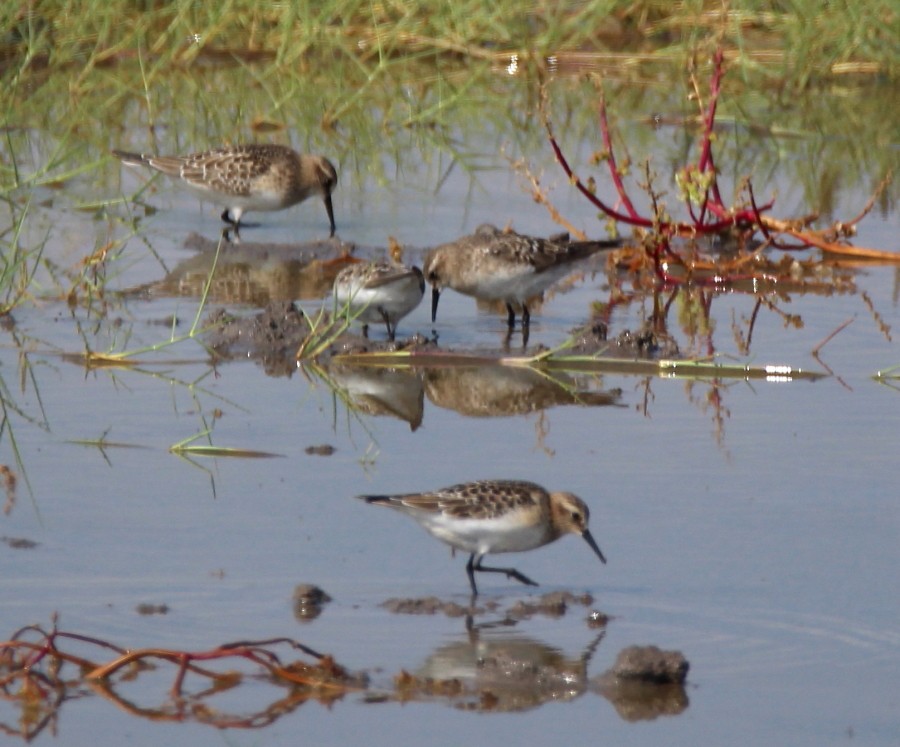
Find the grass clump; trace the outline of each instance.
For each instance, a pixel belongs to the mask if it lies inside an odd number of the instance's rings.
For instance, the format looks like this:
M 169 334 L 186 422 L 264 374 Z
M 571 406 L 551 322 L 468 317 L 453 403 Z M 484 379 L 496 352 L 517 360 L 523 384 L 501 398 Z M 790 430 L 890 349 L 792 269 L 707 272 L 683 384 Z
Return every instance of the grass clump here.
M 890 0 L 822 4 L 807 0 L 790 5 L 774 2 L 735 2 L 731 4 L 704 0 L 674 4 L 658 0 L 577 3 L 462 0 L 450 3 L 337 0 L 306 4 L 273 4 L 239 0 L 229 3 L 148 3 L 59 0 L 24 5 L 8 4 L 0 15 L 0 28 L 6 72 L 14 80 L 24 72 L 64 66 L 76 66 L 75 88 L 97 69 L 132 59 L 138 49 L 146 50 L 151 75 L 162 66 L 187 66 L 203 56 L 233 57 L 247 61 L 270 60 L 281 66 L 299 65 L 312 72 L 343 59 L 365 66 L 395 57 L 426 56 L 499 61 L 510 56 L 542 58 L 563 53 L 644 55 L 653 49 L 664 54 L 687 50 L 706 37 L 722 35 L 724 43 L 751 67 L 770 67 L 801 82 L 848 72 L 879 73 L 895 77 L 899 70 L 894 33 L 899 11 Z

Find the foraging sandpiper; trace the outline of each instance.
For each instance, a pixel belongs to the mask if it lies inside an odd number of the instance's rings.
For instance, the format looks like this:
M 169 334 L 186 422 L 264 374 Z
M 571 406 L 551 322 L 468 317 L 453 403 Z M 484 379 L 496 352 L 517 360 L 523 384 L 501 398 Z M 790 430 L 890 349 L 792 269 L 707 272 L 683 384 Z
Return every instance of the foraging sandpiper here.
M 389 339 L 394 340 L 397 323 L 418 306 L 424 294 L 425 283 L 422 271 L 416 266 L 409 267 L 385 261 L 353 264 L 341 270 L 334 281 L 333 296 L 337 307 L 348 307 L 349 314 L 363 322 L 363 334 L 367 335 L 368 323 L 384 321 Z
M 544 239 L 501 230 L 490 224 L 483 224 L 472 234 L 434 248 L 426 253 L 423 268 L 425 278 L 432 286 L 432 321 L 435 321 L 440 293 L 445 286 L 478 299 L 504 301 L 507 307 L 509 330 L 513 328 L 515 321 L 515 304 L 521 305 L 523 334 L 527 336 L 530 318 L 527 302 L 540 294 L 557 280 L 569 272 L 573 263 L 598 251 L 619 246 L 621 241 L 571 241 L 566 234 L 556 237 Z
M 604 564 L 606 560 L 588 528 L 589 510 L 581 499 L 569 492 L 549 492 L 536 483 L 514 480 L 485 480 L 456 485 L 431 492 L 394 495 L 363 495 L 358 497 L 368 503 L 394 508 L 416 520 L 426 531 L 454 548 L 470 553 L 466 569 L 473 596 L 478 593 L 474 577 L 475 572 L 501 573 L 526 585 L 538 585 L 514 568 L 484 567 L 481 561 L 486 554 L 527 551 L 547 544 L 568 533 L 579 534 Z
M 323 156 L 300 154 L 285 145 L 246 144 L 224 147 L 185 156 L 159 156 L 114 150 L 112 154 L 130 166 L 147 166 L 175 179 L 200 198 L 226 207 L 221 217 L 238 232 L 242 215 L 248 210 L 271 211 L 285 209 L 301 202 L 313 195 L 319 195 L 324 201 L 330 224 L 330 235 L 334 236 L 335 230 L 331 194 L 337 183 L 337 173 L 331 162 Z

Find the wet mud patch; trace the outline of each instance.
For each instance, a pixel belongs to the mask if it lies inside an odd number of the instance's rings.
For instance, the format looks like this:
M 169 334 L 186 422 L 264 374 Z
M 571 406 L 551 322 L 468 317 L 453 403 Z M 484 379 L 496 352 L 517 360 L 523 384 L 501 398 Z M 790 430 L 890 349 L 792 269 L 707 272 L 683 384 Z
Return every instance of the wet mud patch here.
M 659 358 L 676 359 L 681 357 L 677 342 L 668 335 L 655 330 L 649 322 L 636 331 L 624 330 L 613 338 L 608 338 L 608 328 L 606 323 L 601 321 L 590 321 L 583 326 L 573 329 L 571 335 L 572 346 L 566 352 L 571 355 L 600 355 L 618 358 L 643 359 L 654 359 Z
M 680 651 L 663 650 L 655 646 L 640 646 L 634 645 L 621 650 L 613 666 L 607 674 L 617 679 L 659 684 L 684 684 L 689 668 L 689 663 Z
M 165 615 L 169 613 L 170 609 L 168 605 L 164 604 L 141 603 L 136 606 L 135 611 L 140 615 L 144 616 L 161 615 Z
M 449 617 L 461 617 L 474 614 L 482 614 L 488 609 L 483 606 L 464 606 L 455 602 L 442 600 L 434 596 L 422 598 L 391 598 L 381 603 L 381 607 L 394 614 L 415 615 L 436 615 L 440 614 Z
M 313 456 L 331 456 L 338 450 L 333 446 L 329 444 L 321 444 L 319 445 L 313 445 L 307 446 L 304 450 L 305 454 Z
M 0 542 L 2 542 L 12 549 L 35 549 L 39 544 L 38 542 L 25 538 L 10 537 L 4 536 L 0 538 Z
M 255 314 L 243 316 L 221 309 L 212 312 L 206 320 L 204 340 L 208 348 L 221 360 L 249 359 L 259 362 L 269 375 L 291 375 L 297 367 L 298 358 L 304 345 L 316 335 L 328 335 L 331 322 L 327 315 L 315 320 L 315 327 L 300 308 L 290 301 L 270 302 L 263 310 Z M 404 340 L 371 339 L 347 330 L 335 334 L 335 338 L 327 343 L 316 359 L 316 363 L 325 363 L 335 356 L 347 354 L 392 353 L 404 350 L 434 349 L 435 343 L 419 335 Z
M 290 302 L 271 303 L 260 313 L 245 317 L 237 316 L 223 309 L 215 310 L 205 322 L 209 330 L 206 335 L 206 344 L 220 359 L 249 359 L 259 361 L 270 376 L 290 375 L 296 367 L 296 354 L 304 340 L 310 335 L 311 327 L 305 316 Z
M 327 315 L 318 320 L 314 329 L 305 313 L 291 301 L 270 302 L 261 312 L 241 317 L 222 308 L 215 311 L 206 319 L 206 343 L 221 359 L 248 359 L 261 361 L 268 372 L 295 368 L 298 352 L 311 335 L 321 334 L 332 322 Z M 364 336 L 348 329 L 335 334 L 316 358 L 317 363 L 326 363 L 334 358 L 346 363 L 365 363 L 368 355 L 372 363 L 382 364 L 386 361 L 375 356 L 404 352 L 417 354 L 418 358 L 405 361 L 410 364 L 440 368 L 442 364 L 451 364 L 458 368 L 472 368 L 510 360 L 509 351 L 505 348 L 471 350 L 463 348 L 443 348 L 435 339 L 418 333 L 410 337 L 393 341 L 384 338 Z M 625 359 L 678 358 L 679 352 L 674 342 L 660 339 L 649 328 L 638 332 L 625 331 L 611 341 L 606 339 L 605 326 L 594 323 L 576 331 L 573 348 L 567 348 L 567 355 L 602 355 Z M 430 388 L 440 398 L 443 387 L 438 374 L 433 374 Z M 550 352 L 546 347 L 537 346 L 532 356 L 520 356 L 524 360 Z M 614 398 L 607 396 L 602 404 L 610 403 Z M 464 391 L 472 391 L 472 386 L 464 385 Z M 479 409 L 475 404 L 466 409 Z M 576 393 L 569 398 L 580 399 Z M 442 357 L 426 358 L 430 354 Z
M 561 618 L 568 612 L 570 607 L 575 606 L 590 607 L 594 601 L 592 594 L 586 593 L 576 595 L 567 591 L 546 593 L 535 600 L 520 600 L 507 610 L 507 615 L 513 619 L 519 620 L 526 619 L 539 615 L 555 618 Z
M 561 618 L 574 606 L 590 607 L 595 600 L 589 593 L 577 594 L 565 591 L 547 593 L 533 599 L 519 600 L 504 609 L 502 603 L 496 599 L 487 600 L 480 604 L 474 602 L 468 605 L 462 605 L 454 601 L 443 600 L 434 596 L 419 598 L 391 598 L 381 603 L 381 607 L 394 614 L 419 615 L 443 615 L 451 618 L 467 616 L 473 618 L 484 614 L 500 613 L 506 621 L 511 622 L 528 619 L 537 615 L 541 615 L 553 618 Z

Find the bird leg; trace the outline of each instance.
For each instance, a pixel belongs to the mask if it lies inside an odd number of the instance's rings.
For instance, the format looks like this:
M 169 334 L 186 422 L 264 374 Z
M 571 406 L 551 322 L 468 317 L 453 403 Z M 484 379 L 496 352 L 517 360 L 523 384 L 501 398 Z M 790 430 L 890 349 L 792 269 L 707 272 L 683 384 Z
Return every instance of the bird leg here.
M 240 222 L 234 220 L 231 216 L 230 209 L 226 208 L 221 215 L 221 219 L 228 225 L 223 231 L 223 233 L 225 240 L 230 242 L 232 239 L 232 232 L 233 230 L 234 242 L 236 244 L 240 243 Z
M 521 325 L 523 332 L 523 347 L 527 346 L 529 333 L 530 315 L 527 305 L 523 302 L 522 309 Z M 506 305 L 508 313 L 507 322 L 510 333 L 512 332 L 515 322 L 515 310 L 511 303 L 507 302 Z M 506 338 L 508 342 L 509 337 Z
M 482 557 L 475 560 L 475 555 L 472 553 L 466 567 L 467 573 L 469 577 L 471 587 L 474 595 L 478 593 L 475 585 L 474 576 L 474 571 L 506 574 L 507 578 L 512 578 L 525 585 L 538 586 L 538 584 L 520 572 L 513 568 L 504 568 L 486 567 L 481 565 Z
M 507 321 L 509 329 L 512 330 L 514 326 L 515 320 L 515 311 L 511 303 L 507 302 L 506 305 L 508 312 L 508 317 Z
M 392 328 L 388 314 L 386 313 L 384 309 L 378 309 L 386 326 L 389 341 L 394 341 L 396 328 Z
M 226 208 L 221 215 L 221 220 L 228 224 L 232 228 L 234 229 L 235 236 L 239 238 L 239 231 L 241 227 L 257 228 L 260 224 L 256 222 L 245 222 L 240 220 L 239 216 L 237 220 L 233 218 L 230 208 Z
M 478 593 L 474 578 L 474 561 L 475 555 L 471 554 L 466 566 L 466 570 L 470 584 L 473 600 L 477 595 Z

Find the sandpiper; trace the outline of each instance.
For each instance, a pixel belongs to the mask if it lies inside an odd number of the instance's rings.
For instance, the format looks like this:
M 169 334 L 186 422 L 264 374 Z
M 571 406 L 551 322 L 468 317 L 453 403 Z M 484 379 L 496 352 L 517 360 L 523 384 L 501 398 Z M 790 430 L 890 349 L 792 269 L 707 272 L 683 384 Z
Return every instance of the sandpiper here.
M 486 567 L 482 565 L 483 556 L 492 553 L 527 551 L 547 544 L 568 533 L 580 534 L 604 564 L 605 558 L 588 529 L 589 511 L 582 499 L 568 492 L 551 492 L 532 482 L 513 480 L 486 480 L 455 485 L 432 492 L 395 495 L 364 495 L 358 497 L 368 503 L 390 507 L 409 515 L 431 534 L 454 548 L 470 553 L 466 569 L 473 596 L 478 593 L 474 577 L 475 571 L 501 573 L 526 585 L 538 585 L 514 568 Z
M 394 340 L 397 323 L 418 306 L 424 294 L 425 283 L 422 271 L 416 266 L 409 267 L 384 261 L 352 264 L 339 272 L 334 281 L 333 296 L 337 307 L 349 306 L 349 313 L 364 323 L 363 332 L 367 336 L 368 323 L 384 321 L 389 339 Z
M 571 241 L 567 234 L 545 239 L 502 230 L 490 224 L 483 224 L 472 234 L 434 248 L 426 253 L 423 268 L 425 278 L 432 286 L 432 321 L 435 321 L 440 293 L 445 286 L 478 299 L 504 301 L 507 307 L 509 330 L 513 328 L 515 321 L 515 304 L 522 306 L 522 325 L 525 336 L 530 322 L 530 315 L 527 302 L 538 295 L 570 271 L 573 262 L 585 258 L 598 251 L 619 246 L 619 241 Z
M 185 156 L 159 156 L 114 150 L 112 154 L 129 166 L 147 166 L 177 180 L 200 198 L 226 207 L 221 217 L 238 232 L 242 215 L 248 210 L 271 211 L 288 208 L 305 200 L 312 195 L 319 195 L 324 201 L 330 224 L 330 235 L 334 236 L 335 230 L 331 194 L 337 183 L 336 169 L 324 156 L 300 154 L 285 145 L 245 144 L 224 147 Z

